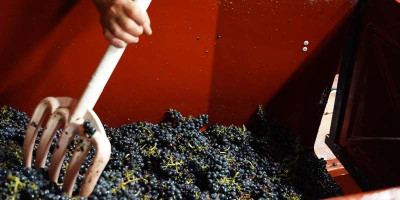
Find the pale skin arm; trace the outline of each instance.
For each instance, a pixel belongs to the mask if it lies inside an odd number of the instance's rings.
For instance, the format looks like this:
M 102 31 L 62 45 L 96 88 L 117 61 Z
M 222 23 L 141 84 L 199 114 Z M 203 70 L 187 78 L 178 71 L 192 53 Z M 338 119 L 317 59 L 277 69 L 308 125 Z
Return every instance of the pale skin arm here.
M 148 15 L 146 11 L 142 10 L 136 5 L 134 1 L 130 0 L 93 0 L 100 14 L 100 22 L 103 28 L 103 33 L 105 38 L 109 41 L 111 45 L 121 48 L 126 46 L 127 44 L 139 42 L 139 36 L 143 34 L 150 35 L 152 34 L 152 30 L 150 26 L 150 20 Z

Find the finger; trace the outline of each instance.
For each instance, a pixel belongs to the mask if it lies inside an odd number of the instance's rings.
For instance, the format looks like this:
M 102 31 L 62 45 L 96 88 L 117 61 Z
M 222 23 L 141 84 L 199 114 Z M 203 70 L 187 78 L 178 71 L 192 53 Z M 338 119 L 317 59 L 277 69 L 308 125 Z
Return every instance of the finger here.
M 143 17 L 145 17 L 145 21 L 142 25 L 143 29 L 144 29 L 144 33 L 147 35 L 151 35 L 152 34 L 152 30 L 150 25 L 151 23 L 150 19 L 147 12 L 145 11 L 142 13 L 146 16 Z
M 126 43 L 137 43 L 139 39 L 139 38 L 130 34 L 126 32 L 116 23 L 111 23 L 110 28 L 109 26 L 110 31 L 114 36 L 123 41 Z
M 125 4 L 124 9 L 125 13 L 131 18 L 139 25 L 149 24 L 150 26 L 150 21 L 149 16 L 148 16 L 146 11 L 141 9 L 135 2 L 131 2 L 133 3 L 129 3 Z
M 122 48 L 126 46 L 126 43 L 123 41 L 114 36 L 108 29 L 104 29 L 103 33 L 104 37 L 108 40 L 110 44 L 118 48 Z
M 124 15 L 117 18 L 117 21 L 119 25 L 123 30 L 132 35 L 137 37 L 143 34 L 143 27 L 138 25 L 137 23 L 130 18 L 128 16 Z
M 149 24 L 145 24 L 144 26 L 143 24 L 143 32 L 147 35 L 151 35 L 152 34 L 152 30 Z

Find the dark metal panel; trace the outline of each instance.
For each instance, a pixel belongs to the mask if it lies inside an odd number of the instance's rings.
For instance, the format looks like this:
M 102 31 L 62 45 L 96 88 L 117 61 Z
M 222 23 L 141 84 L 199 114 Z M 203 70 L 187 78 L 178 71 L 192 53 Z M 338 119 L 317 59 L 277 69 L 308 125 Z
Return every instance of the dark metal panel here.
M 357 56 L 348 58 L 348 63 L 354 63 L 354 68 L 351 64 L 342 66 L 338 95 L 334 113 L 331 132 L 326 141 L 342 163 L 364 190 L 375 189 L 400 185 L 400 172 L 398 168 L 400 162 L 397 158 L 400 151 L 400 83 L 398 78 L 400 74 L 400 45 L 399 41 L 400 35 L 400 4 L 393 0 L 365 0 L 364 18 L 358 45 L 351 54 Z

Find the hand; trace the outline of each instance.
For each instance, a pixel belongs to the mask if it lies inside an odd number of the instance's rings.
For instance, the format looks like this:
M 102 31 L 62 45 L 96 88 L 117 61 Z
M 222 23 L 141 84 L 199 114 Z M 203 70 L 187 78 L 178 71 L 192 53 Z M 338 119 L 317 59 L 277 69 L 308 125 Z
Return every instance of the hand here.
M 139 36 L 144 33 L 148 35 L 152 35 L 152 30 L 150 26 L 150 20 L 147 12 L 139 8 L 139 7 L 134 1 L 130 0 L 93 0 L 100 14 L 100 21 L 103 28 L 103 33 L 105 37 L 113 46 L 121 48 L 125 46 L 130 43 L 137 43 L 139 40 Z

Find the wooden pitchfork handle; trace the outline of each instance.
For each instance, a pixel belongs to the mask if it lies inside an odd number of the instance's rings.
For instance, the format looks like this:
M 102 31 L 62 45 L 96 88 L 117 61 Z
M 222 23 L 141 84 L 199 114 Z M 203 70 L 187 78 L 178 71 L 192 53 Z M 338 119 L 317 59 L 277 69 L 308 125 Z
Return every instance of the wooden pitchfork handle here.
M 78 119 L 82 117 L 86 111 L 86 109 L 93 109 L 106 84 L 120 59 L 122 55 L 126 48 L 127 47 L 121 48 L 117 48 L 111 45 L 110 45 L 107 50 L 99 65 L 82 96 L 81 97 L 74 112 L 71 117 L 72 120 Z M 150 4 L 152 0 L 135 0 L 134 3 L 137 3 L 142 10 L 146 11 Z

